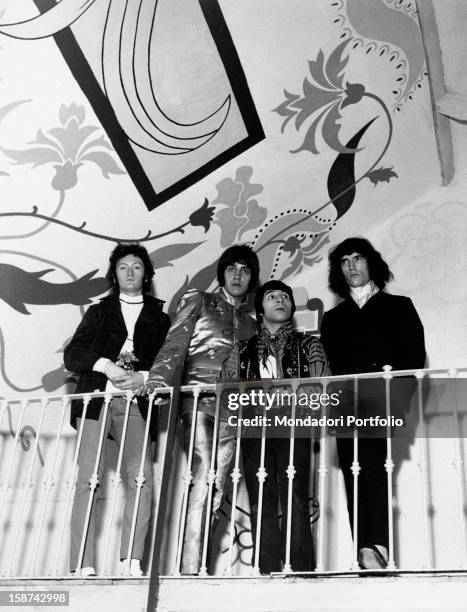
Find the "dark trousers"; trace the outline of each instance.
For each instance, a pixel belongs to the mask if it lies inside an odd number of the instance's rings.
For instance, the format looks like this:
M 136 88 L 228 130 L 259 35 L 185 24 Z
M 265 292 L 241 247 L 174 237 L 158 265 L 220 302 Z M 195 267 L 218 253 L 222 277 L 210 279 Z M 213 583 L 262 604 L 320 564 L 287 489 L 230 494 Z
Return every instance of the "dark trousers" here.
M 386 460 L 387 452 L 387 443 L 385 438 L 360 438 L 358 444 L 358 462 L 361 468 L 358 478 L 358 548 L 370 544 L 378 544 L 388 547 L 388 508 L 387 473 L 384 465 Z M 353 499 L 354 479 L 351 469 L 354 458 L 353 438 L 337 438 L 337 448 L 340 464 L 343 474 L 346 488 L 348 511 L 354 539 Z
M 288 484 L 287 469 L 289 462 L 290 442 L 288 438 L 271 438 L 266 440 L 265 457 L 265 467 L 267 474 L 264 484 L 259 562 L 259 568 L 262 573 L 282 571 L 281 562 L 285 562 L 287 526 L 288 494 Z M 291 532 L 291 566 L 294 571 L 311 571 L 312 553 L 312 545 L 309 510 L 309 489 L 311 444 L 309 439 L 296 439 L 294 450 L 294 465 L 296 472 L 293 480 Z M 244 438 L 241 442 L 245 480 L 249 496 L 253 542 L 253 561 L 255 546 L 258 509 L 258 498 L 259 484 L 257 473 L 260 466 L 261 438 Z M 280 522 L 278 511 L 279 499 L 283 516 Z

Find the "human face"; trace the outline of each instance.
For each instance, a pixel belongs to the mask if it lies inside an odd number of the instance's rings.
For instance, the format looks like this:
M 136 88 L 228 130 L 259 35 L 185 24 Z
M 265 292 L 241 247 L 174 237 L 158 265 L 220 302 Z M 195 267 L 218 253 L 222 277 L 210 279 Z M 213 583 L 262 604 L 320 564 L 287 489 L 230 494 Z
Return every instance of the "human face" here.
M 354 251 L 352 254 L 343 256 L 341 259 L 341 269 L 348 285 L 352 288 L 360 287 L 368 283 L 370 279 L 368 268 L 368 264 L 366 258 Z
M 283 323 L 289 321 L 291 317 L 292 305 L 291 299 L 286 292 L 279 290 L 266 291 L 262 302 L 263 312 L 263 324 L 269 331 L 273 333 L 278 330 Z
M 237 301 L 239 301 L 247 292 L 251 277 L 251 272 L 247 266 L 237 262 L 226 267 L 224 274 L 224 288 L 227 293 Z
M 116 268 L 116 276 L 120 292 L 130 296 L 140 295 L 142 292 L 143 281 L 145 272 L 143 262 L 139 257 L 129 254 L 117 261 Z

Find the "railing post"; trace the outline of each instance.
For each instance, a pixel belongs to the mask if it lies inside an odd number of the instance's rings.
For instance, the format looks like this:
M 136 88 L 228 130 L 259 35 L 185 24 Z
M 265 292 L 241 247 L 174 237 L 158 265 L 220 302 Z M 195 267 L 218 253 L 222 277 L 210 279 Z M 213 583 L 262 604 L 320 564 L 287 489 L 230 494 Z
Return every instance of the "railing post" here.
M 392 496 L 392 479 L 394 464 L 392 457 L 392 441 L 391 424 L 390 387 L 393 376 L 391 372 L 392 367 L 388 365 L 383 367 L 384 372 L 383 377 L 385 381 L 386 413 L 387 424 L 386 429 L 387 457 L 384 466 L 387 472 L 387 490 L 388 512 L 389 557 L 387 566 L 389 570 L 396 570 L 394 558 L 394 536 L 393 519 Z
M 326 514 L 325 506 L 326 504 L 326 480 L 328 472 L 327 461 L 327 428 L 326 424 L 327 416 L 327 409 L 326 405 L 322 405 L 322 409 L 323 425 L 320 426 L 320 461 L 318 470 L 319 474 L 319 495 L 320 519 L 318 524 L 317 549 L 317 566 L 315 571 L 319 573 L 324 571 L 325 520 Z M 325 393 L 327 388 L 327 380 L 323 384 L 323 393 Z
M 159 584 L 160 567 L 162 555 L 162 546 L 164 538 L 164 523 L 166 518 L 166 514 L 168 501 L 168 487 L 172 469 L 175 464 L 175 453 L 176 447 L 174 443 L 178 413 L 179 386 L 170 389 L 170 405 L 167 430 L 166 442 L 162 461 L 161 482 L 159 499 L 155 509 L 155 530 L 153 554 L 148 595 L 147 610 L 151 611 L 156 609 L 157 603 Z M 181 379 L 181 374 L 179 371 L 176 375 L 176 380 Z M 153 392 L 150 397 L 154 398 L 156 391 L 162 391 L 159 389 Z
M 68 490 L 67 495 L 63 519 L 58 540 L 58 545 L 54 565 L 51 571 L 52 575 L 59 576 L 59 565 L 61 552 L 64 541 L 64 537 L 71 500 L 72 493 L 75 488 L 77 479 L 77 469 L 78 457 L 81 445 L 83 432 L 88 406 L 91 399 L 90 395 L 85 395 L 83 399 L 83 409 L 77 439 L 73 460 L 71 472 L 71 477 L 66 482 Z
M 232 569 L 233 565 L 233 552 L 235 528 L 236 510 L 239 482 L 241 478 L 241 472 L 239 468 L 240 460 L 241 440 L 243 407 L 240 403 L 237 424 L 236 446 L 234 467 L 231 476 L 233 484 L 232 500 L 229 535 L 229 556 L 228 567 L 226 571 L 226 575 L 232 575 L 233 573 Z
M 291 572 L 292 570 L 290 557 L 291 553 L 291 534 L 293 503 L 293 483 L 296 472 L 294 465 L 295 431 L 296 407 L 298 383 L 295 378 L 291 384 L 292 394 L 292 408 L 291 412 L 292 424 L 290 430 L 289 463 L 286 471 L 288 480 L 287 516 L 286 535 L 286 552 L 284 568 L 284 572 Z
M 460 432 L 458 408 L 457 407 L 457 389 L 455 389 L 456 393 L 454 394 L 453 403 L 454 439 L 455 443 L 454 447 L 455 457 L 453 461 L 453 465 L 456 471 L 457 479 L 459 524 L 460 538 L 462 545 L 462 558 L 460 568 L 464 570 L 467 566 L 467 547 L 466 526 L 465 507 L 464 470 L 463 452 L 461 438 L 456 432 Z M 448 370 L 448 375 L 451 380 L 457 378 L 458 374 L 458 370 L 453 368 Z
M 182 501 L 179 535 L 177 547 L 174 575 L 181 576 L 181 566 L 184 540 L 186 525 L 186 521 L 191 482 L 193 481 L 192 467 L 194 444 L 196 432 L 198 409 L 199 396 L 200 392 L 199 385 L 193 389 L 193 410 L 190 434 L 189 446 L 185 474 L 183 478 L 184 486 L 184 491 Z
M 115 474 L 113 478 L 112 489 L 113 489 L 112 496 L 111 508 L 108 527 L 105 542 L 103 568 L 104 566 L 104 575 L 108 575 L 108 557 L 112 530 L 112 526 L 116 503 L 117 493 L 122 481 L 121 478 L 121 467 L 128 425 L 130 405 L 133 397 L 131 391 L 127 391 L 126 396 L 126 403 L 123 427 L 122 430 L 122 436 L 120 444 Z
M 429 518 L 429 505 L 428 492 L 427 473 L 428 469 L 426 429 L 423 410 L 423 401 L 422 386 L 424 375 L 423 371 L 418 371 L 414 374 L 417 380 L 417 391 L 418 417 L 420 430 L 419 455 L 418 466 L 420 470 L 422 490 L 423 522 L 424 529 L 425 557 L 424 569 L 431 569 L 433 564 L 432 561 L 430 541 Z
M 36 541 L 33 551 L 31 563 L 29 571 L 29 575 L 34 574 L 41 537 L 43 531 L 45 519 L 50 493 L 56 483 L 55 476 L 55 472 L 57 464 L 58 455 L 65 416 L 68 406 L 68 402 L 66 397 L 62 397 L 62 412 L 57 432 L 55 446 L 52 463 L 49 473 L 49 475 L 44 478 L 43 485 L 45 491 L 45 495 L 42 507 Z
M 358 561 L 358 531 L 359 527 L 358 514 L 358 506 L 359 502 L 358 497 L 358 487 L 359 483 L 358 479 L 361 468 L 359 462 L 359 443 L 358 428 L 354 426 L 353 433 L 353 461 L 351 467 L 353 478 L 353 551 L 352 570 L 357 571 L 360 569 Z M 354 401 L 353 405 L 354 413 L 354 418 L 357 419 L 358 415 L 358 378 L 354 378 Z
M 266 435 L 267 410 L 264 404 L 262 415 L 261 445 L 260 456 L 260 465 L 257 473 L 258 483 L 258 503 L 256 529 L 254 563 L 252 569 L 252 575 L 260 575 L 259 564 L 260 550 L 261 536 L 263 499 L 264 483 L 268 475 L 265 468 L 265 457 Z
M 76 569 L 81 569 L 84 556 L 86 542 L 89 525 L 91 519 L 92 507 L 94 499 L 95 490 L 99 484 L 99 465 L 104 444 L 104 440 L 109 406 L 113 396 L 107 394 L 105 397 L 104 404 L 101 430 L 100 433 L 93 473 L 89 482 L 90 487 L 89 496 L 81 540 Z
M 216 404 L 211 456 L 210 468 L 208 472 L 208 490 L 206 512 L 201 564 L 199 575 L 202 576 L 208 576 L 207 560 L 210 532 L 213 491 L 215 482 L 216 472 L 215 468 L 216 464 L 217 451 L 219 431 L 220 421 L 220 396 L 219 389 L 216 389 Z

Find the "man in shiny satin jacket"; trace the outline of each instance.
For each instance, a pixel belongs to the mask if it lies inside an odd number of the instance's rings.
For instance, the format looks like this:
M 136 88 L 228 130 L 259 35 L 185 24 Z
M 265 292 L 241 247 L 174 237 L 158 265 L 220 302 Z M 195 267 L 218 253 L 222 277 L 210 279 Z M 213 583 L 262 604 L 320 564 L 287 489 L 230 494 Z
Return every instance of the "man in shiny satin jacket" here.
M 177 307 L 176 314 L 164 345 L 158 354 L 150 371 L 146 386 L 146 391 L 151 392 L 158 387 L 170 387 L 178 384 L 191 385 L 216 383 L 223 363 L 235 343 L 255 335 L 256 325 L 248 304 L 247 293 L 257 285 L 259 274 L 259 263 L 256 254 L 247 245 L 235 245 L 226 250 L 220 258 L 217 269 L 218 289 L 212 293 L 190 290 L 183 295 Z M 216 398 L 214 394 L 201 394 L 199 400 L 191 470 L 192 475 L 185 529 L 181 572 L 185 574 L 198 574 L 200 570 L 208 489 L 208 474 L 210 467 L 215 418 Z M 222 413 L 219 427 L 215 486 L 213 492 L 211 537 L 218 518 L 217 514 L 222 502 L 235 448 L 235 439 Z M 193 397 L 183 397 L 181 413 L 184 428 L 185 450 L 188 456 L 191 429 L 193 422 Z M 178 372 L 183 372 L 182 380 L 178 380 Z

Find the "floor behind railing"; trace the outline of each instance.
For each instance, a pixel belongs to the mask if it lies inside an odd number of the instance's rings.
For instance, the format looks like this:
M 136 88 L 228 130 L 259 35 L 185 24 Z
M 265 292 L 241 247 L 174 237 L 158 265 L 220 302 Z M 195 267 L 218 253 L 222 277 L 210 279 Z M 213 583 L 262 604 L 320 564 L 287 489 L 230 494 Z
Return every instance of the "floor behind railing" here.
M 384 575 L 358 575 L 354 574 L 299 576 L 280 576 L 251 578 L 193 577 L 162 577 L 160 581 L 157 606 L 153 609 L 162 612 L 297 612 L 328 610 L 388 610 L 400 612 L 406 610 L 467 610 L 467 572 L 432 572 L 395 573 Z M 139 612 L 147 609 L 149 578 L 137 579 L 109 579 L 93 578 L 88 580 L 4 579 L 0 585 L 0 591 L 15 591 L 30 593 L 34 591 L 69 591 L 69 612 L 80 612 L 84 610 L 122 612 Z

